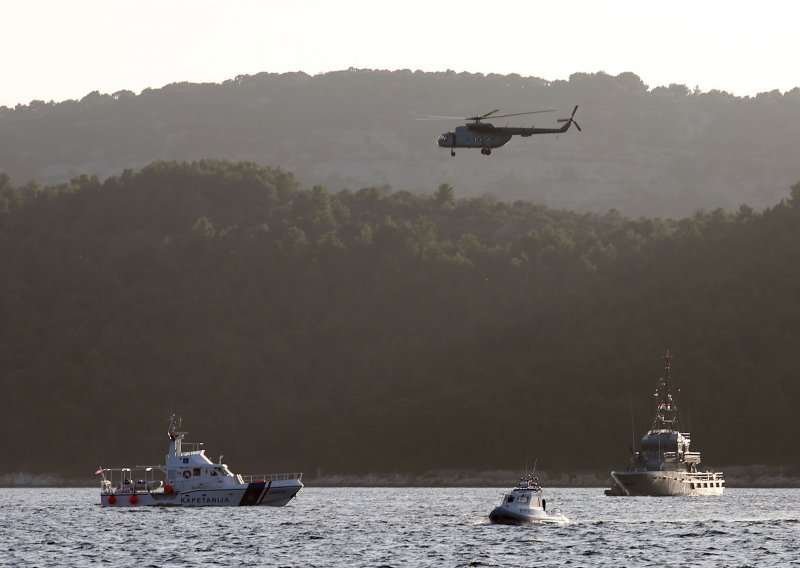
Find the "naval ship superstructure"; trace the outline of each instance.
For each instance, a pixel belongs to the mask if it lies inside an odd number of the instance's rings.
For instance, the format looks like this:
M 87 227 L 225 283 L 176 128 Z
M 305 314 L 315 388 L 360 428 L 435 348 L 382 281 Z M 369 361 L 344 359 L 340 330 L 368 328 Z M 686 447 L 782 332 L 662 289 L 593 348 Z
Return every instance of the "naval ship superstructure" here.
M 690 432 L 680 432 L 679 412 L 671 376 L 671 355 L 668 349 L 662 358 L 664 362 L 664 374 L 658 381 L 655 396 L 657 402 L 655 415 L 650 430 L 642 437 L 638 451 L 633 451 L 627 469 L 623 471 L 611 471 L 613 485 L 604 494 L 612 496 L 664 496 L 687 495 L 722 495 L 725 483 L 722 472 L 702 471 L 700 452 L 690 450 Z

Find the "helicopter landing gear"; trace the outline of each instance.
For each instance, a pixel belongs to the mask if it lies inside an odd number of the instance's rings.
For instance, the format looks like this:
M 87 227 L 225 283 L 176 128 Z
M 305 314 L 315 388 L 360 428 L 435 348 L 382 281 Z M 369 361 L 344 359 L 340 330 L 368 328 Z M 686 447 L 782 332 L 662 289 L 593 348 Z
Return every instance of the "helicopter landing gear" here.
M 489 148 L 483 148 L 482 147 L 481 152 L 483 155 L 490 155 L 491 153 L 491 149 Z

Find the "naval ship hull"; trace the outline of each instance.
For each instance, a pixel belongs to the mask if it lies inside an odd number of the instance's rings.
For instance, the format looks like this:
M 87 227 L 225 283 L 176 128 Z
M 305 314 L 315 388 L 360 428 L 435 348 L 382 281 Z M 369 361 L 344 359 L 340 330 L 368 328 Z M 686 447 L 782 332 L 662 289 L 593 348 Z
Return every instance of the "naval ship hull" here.
M 725 483 L 721 473 L 702 472 L 694 473 L 679 471 L 660 471 L 612 472 L 611 476 L 615 482 L 611 489 L 606 491 L 606 495 L 613 496 L 705 496 L 722 495 Z

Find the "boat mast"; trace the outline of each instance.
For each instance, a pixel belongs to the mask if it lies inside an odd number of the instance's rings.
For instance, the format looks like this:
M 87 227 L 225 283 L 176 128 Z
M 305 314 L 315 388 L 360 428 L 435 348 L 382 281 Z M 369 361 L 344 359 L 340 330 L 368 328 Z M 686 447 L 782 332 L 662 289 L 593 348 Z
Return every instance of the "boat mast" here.
M 651 429 L 654 430 L 670 430 L 679 431 L 679 416 L 676 398 L 673 394 L 673 387 L 671 377 L 671 364 L 672 356 L 668 348 L 666 352 L 662 357 L 664 364 L 664 375 L 659 378 L 656 391 L 654 395 L 657 400 L 657 405 L 656 412 Z
M 173 413 L 170 419 L 170 423 L 168 431 L 168 435 L 171 441 L 170 444 L 170 455 L 177 456 L 181 453 L 181 441 L 186 433 L 177 431 L 181 424 L 181 417 Z

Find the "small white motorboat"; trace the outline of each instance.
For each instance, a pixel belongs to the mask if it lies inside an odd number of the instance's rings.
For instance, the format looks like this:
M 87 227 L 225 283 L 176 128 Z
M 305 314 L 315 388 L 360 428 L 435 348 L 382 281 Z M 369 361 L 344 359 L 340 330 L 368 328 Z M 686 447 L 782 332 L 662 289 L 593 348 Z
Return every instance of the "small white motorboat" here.
M 489 516 L 493 523 L 505 524 L 556 523 L 564 524 L 570 521 L 559 509 L 546 510 L 546 501 L 543 497 L 542 490 L 537 478 L 529 476 L 520 480 L 519 484 L 508 493 L 504 493 L 502 503 L 493 509 Z
M 178 432 L 180 418 L 173 414 L 171 418 L 168 432 L 170 444 L 165 466 L 137 466 L 133 468 L 97 468 L 95 475 L 101 475 L 101 506 L 109 507 L 156 506 L 246 506 L 261 505 L 284 506 L 304 487 L 301 481 L 302 473 L 290 473 L 244 476 L 232 473 L 222 461 L 214 463 L 206 457 L 202 444 L 183 442 L 186 432 Z

